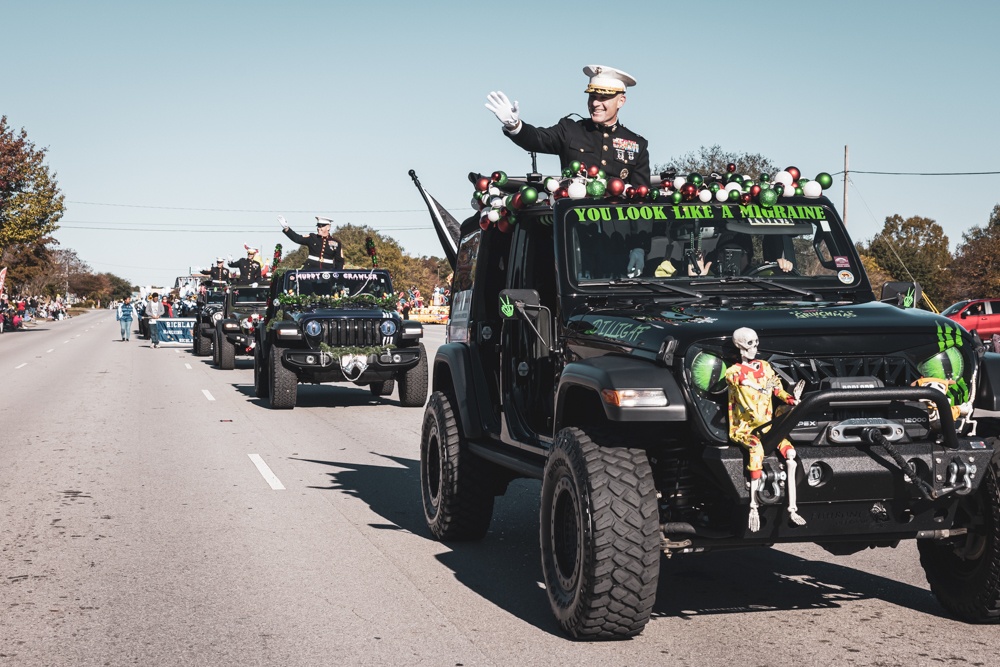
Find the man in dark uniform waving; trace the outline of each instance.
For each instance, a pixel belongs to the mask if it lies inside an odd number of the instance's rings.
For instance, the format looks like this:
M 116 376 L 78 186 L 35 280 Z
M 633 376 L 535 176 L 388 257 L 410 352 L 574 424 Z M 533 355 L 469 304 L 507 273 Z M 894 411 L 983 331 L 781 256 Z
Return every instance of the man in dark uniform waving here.
M 575 121 L 566 116 L 554 126 L 546 128 L 535 127 L 520 120 L 518 102 L 511 103 L 503 92 L 497 91 L 489 93 L 486 106 L 504 124 L 504 133 L 516 144 L 526 150 L 559 155 L 562 169 L 566 169 L 574 160 L 589 166 L 596 165 L 610 177 L 617 177 L 634 186 L 650 185 L 650 167 L 646 139 L 624 127 L 618 120 L 619 109 L 624 105 L 626 88 L 636 84 L 636 80 L 623 71 L 601 65 L 589 65 L 582 70 L 590 79 L 587 89 L 589 119 Z
M 230 282 L 230 271 L 224 265 L 225 260 L 221 257 L 217 257 L 216 261 L 216 265 L 207 270 L 202 270 L 202 273 L 206 273 L 210 276 L 205 280 L 201 284 L 207 287 L 223 288 Z
M 302 268 L 311 270 L 326 269 L 343 269 L 344 263 L 342 252 L 342 245 L 339 239 L 330 236 L 331 219 L 317 216 L 317 232 L 304 237 L 291 230 L 288 223 L 283 216 L 279 216 L 279 221 L 282 226 L 284 234 L 293 241 L 308 248 L 308 257 Z

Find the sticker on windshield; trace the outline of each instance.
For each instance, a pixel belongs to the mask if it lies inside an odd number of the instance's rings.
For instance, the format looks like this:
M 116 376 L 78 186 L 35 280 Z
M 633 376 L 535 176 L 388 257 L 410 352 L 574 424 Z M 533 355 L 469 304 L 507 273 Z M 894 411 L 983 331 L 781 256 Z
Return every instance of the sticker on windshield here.
M 295 281 L 297 278 L 298 277 L 294 274 L 290 274 L 289 276 L 289 280 L 291 281 Z
M 849 259 L 845 256 L 834 256 L 835 267 L 839 269 L 849 268 L 850 264 Z
M 332 275 L 328 272 L 323 272 L 320 277 L 324 280 L 329 280 L 331 276 Z
M 848 270 L 842 270 L 838 272 L 838 278 L 842 283 L 846 284 L 850 284 L 854 282 L 854 276 L 852 272 Z

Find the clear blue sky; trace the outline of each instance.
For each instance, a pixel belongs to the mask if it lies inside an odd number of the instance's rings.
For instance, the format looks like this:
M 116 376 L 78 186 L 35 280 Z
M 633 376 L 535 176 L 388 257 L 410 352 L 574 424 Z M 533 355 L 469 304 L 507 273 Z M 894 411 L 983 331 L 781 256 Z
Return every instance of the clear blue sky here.
M 499 89 L 520 102 L 522 119 L 547 126 L 569 112 L 585 113 L 584 64 L 619 66 L 637 78 L 620 119 L 648 139 L 654 165 L 713 143 L 728 151 L 761 153 L 781 166 L 796 164 L 806 176 L 842 170 L 846 144 L 853 170 L 919 172 L 1000 171 L 999 90 L 995 78 L 1000 2 L 615 3 L 602 11 L 597 3 L 244 1 L 84 2 L 0 0 L 4 68 L 0 83 L 0 112 L 47 152 L 68 204 L 57 238 L 94 267 L 142 284 L 166 283 L 192 266 L 209 266 L 216 255 L 241 255 L 243 242 L 259 245 L 267 256 L 283 238 L 275 216 L 282 211 L 298 232 L 309 232 L 316 214 L 377 228 L 413 254 L 442 254 L 408 170 L 415 169 L 424 185 L 461 220 L 471 212 L 468 171 L 526 173 L 528 156 L 502 136 L 499 123 L 483 106 L 487 92 Z M 857 240 L 876 234 L 888 214 L 928 216 L 941 224 L 954 245 L 971 225 L 984 224 L 1000 198 L 1000 176 L 906 177 L 853 174 L 849 198 L 849 227 Z M 843 184 L 838 176 L 828 195 L 840 208 Z M 541 171 L 557 172 L 557 157 L 540 156 Z

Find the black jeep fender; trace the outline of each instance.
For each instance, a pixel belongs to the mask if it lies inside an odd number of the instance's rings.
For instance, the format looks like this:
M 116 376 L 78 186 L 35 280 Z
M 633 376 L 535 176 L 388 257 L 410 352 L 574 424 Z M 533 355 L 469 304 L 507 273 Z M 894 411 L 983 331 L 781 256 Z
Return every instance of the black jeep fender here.
M 978 389 L 974 404 L 975 408 L 991 411 L 1000 411 L 1000 354 L 987 352 L 982 357 L 978 382 Z
M 464 436 L 468 439 L 482 438 L 483 433 L 482 426 L 478 417 L 478 398 L 474 384 L 470 381 L 472 371 L 469 347 L 459 343 L 448 343 L 438 347 L 433 363 L 432 391 L 441 391 L 449 395 L 455 402 L 453 408 L 457 409 Z
M 633 358 L 611 355 L 607 355 L 568 363 L 563 370 L 556 392 L 554 427 L 554 433 L 566 426 L 579 425 L 594 421 L 595 413 L 602 408 L 606 420 L 617 422 L 671 422 L 687 420 L 687 410 L 682 391 L 671 373 L 666 369 L 651 362 Z M 601 392 L 606 389 L 662 389 L 667 400 L 667 405 L 660 407 L 623 407 L 610 404 L 601 398 Z

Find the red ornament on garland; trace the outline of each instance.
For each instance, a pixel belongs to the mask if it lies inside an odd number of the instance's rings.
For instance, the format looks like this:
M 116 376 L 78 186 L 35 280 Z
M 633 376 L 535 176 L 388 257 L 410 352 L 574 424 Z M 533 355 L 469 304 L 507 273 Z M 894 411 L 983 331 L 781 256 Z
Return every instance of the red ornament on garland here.
M 740 202 L 744 205 L 750 204 L 752 197 L 751 193 L 745 192 L 740 195 Z
M 480 226 L 483 231 L 486 231 L 490 226 L 490 221 L 488 215 L 483 215 L 480 219 Z
M 727 172 L 729 173 L 733 173 L 735 172 L 737 167 L 735 163 L 728 163 L 726 167 Z
M 761 188 L 760 186 L 755 184 L 751 187 L 750 191 L 751 197 L 755 197 L 760 194 Z
M 801 174 L 799 169 L 793 166 L 789 166 L 784 170 L 791 175 L 793 182 L 797 182 L 800 178 Z
M 625 190 L 625 185 L 624 181 L 618 178 L 611 178 L 607 180 L 606 193 L 610 196 L 615 196 L 613 197 L 621 196 Z
M 596 178 L 600 172 L 600 168 L 596 165 L 591 165 L 587 170 L 587 176 L 591 178 Z
M 487 191 L 491 182 L 489 178 L 483 177 L 478 180 L 476 186 L 477 191 L 483 192 Z
M 554 199 L 560 199 L 568 197 L 568 189 L 564 187 L 559 187 L 553 194 Z
M 502 233 L 510 233 L 513 228 L 509 221 L 508 217 L 501 217 L 497 222 L 497 229 Z
M 680 188 L 680 192 L 684 201 L 693 201 L 697 196 L 698 189 L 693 183 L 687 182 Z
M 638 198 L 646 198 L 649 193 L 649 187 L 645 185 L 641 185 L 635 188 L 635 196 Z

